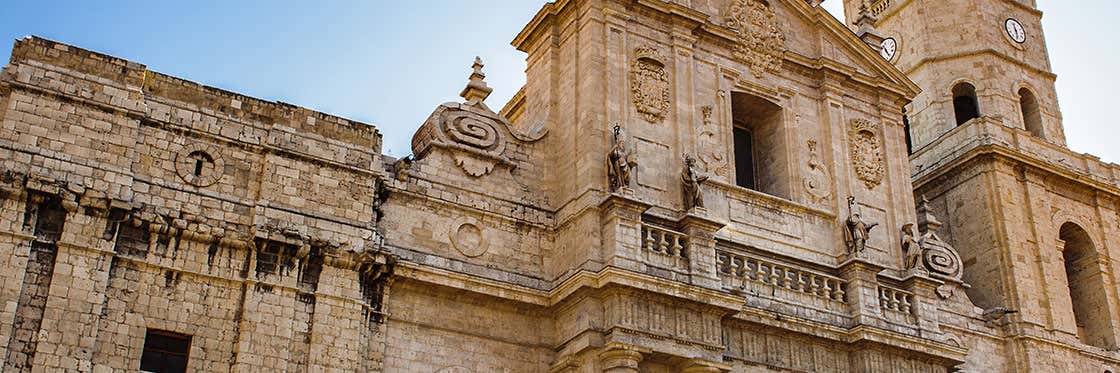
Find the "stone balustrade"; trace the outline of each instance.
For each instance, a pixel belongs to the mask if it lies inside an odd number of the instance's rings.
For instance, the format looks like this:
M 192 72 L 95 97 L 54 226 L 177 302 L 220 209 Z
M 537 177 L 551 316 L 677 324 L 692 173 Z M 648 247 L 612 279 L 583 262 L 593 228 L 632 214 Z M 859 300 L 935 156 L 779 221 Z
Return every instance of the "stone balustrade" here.
M 890 7 L 891 3 L 891 0 L 877 0 L 872 4 L 870 11 L 872 15 L 877 17 L 883 13 L 886 9 Z
M 717 255 L 717 271 L 726 289 L 744 289 L 753 284 L 761 284 L 776 288 L 784 289 L 831 302 L 845 303 L 846 282 L 842 279 L 821 273 L 808 270 L 800 269 L 766 260 L 728 252 L 720 251 Z
M 642 250 L 647 256 L 647 262 L 653 265 L 670 268 L 680 268 L 688 270 L 688 263 L 689 237 L 684 233 L 643 223 L 641 234 L 641 244 Z
M 908 319 L 909 316 L 913 315 L 914 295 L 913 293 L 891 287 L 880 285 L 878 291 L 880 308 L 888 319 L 892 319 L 892 316 L 904 316 Z

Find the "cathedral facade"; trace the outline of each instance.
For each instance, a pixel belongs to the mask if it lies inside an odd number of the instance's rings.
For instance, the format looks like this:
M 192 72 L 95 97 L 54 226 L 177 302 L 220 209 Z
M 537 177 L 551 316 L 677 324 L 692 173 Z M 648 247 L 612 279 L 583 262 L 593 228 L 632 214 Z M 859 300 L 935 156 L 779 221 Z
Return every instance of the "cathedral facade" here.
M 990 372 L 1111 371 L 1120 366 L 1120 297 L 1111 249 L 1120 250 L 1120 166 L 1068 150 L 1040 20 L 1034 0 L 843 0 L 849 25 L 838 22 L 814 0 L 559 0 L 546 4 L 512 41 L 527 57 L 527 84 L 506 104 L 491 103 L 483 61 L 475 60 L 459 100 L 438 106 L 412 137 L 412 155 L 398 159 L 381 154 L 381 134 L 373 126 L 283 103 L 264 101 L 154 72 L 137 63 L 32 36 L 18 41 L 0 78 L 0 354 L 3 371 L 302 372 Z

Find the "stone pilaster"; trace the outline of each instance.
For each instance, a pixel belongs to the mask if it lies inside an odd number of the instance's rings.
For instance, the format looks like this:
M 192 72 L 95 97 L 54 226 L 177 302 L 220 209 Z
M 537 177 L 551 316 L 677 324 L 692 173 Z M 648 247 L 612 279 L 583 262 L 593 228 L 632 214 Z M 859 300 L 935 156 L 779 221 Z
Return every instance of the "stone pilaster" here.
M 709 218 L 706 209 L 698 208 L 687 213 L 680 221 L 683 232 L 689 237 L 689 245 L 688 254 L 691 278 L 693 284 L 713 289 L 721 289 L 721 284 L 716 272 L 716 246 L 715 233 L 727 224 Z
M 641 270 L 641 215 L 652 206 L 636 198 L 633 191 L 628 188 L 623 188 L 618 192 L 610 194 L 600 205 L 603 237 L 603 259 L 607 265 L 639 271 Z
M 841 276 L 847 283 L 847 289 L 845 294 L 854 326 L 860 325 L 875 324 L 881 319 L 881 315 L 878 292 L 878 285 L 877 274 L 885 268 L 861 257 L 854 257 L 841 264 L 840 271 Z
M 917 321 L 920 332 L 922 337 L 938 340 L 942 333 L 939 324 L 938 315 L 937 296 L 936 291 L 937 287 L 945 283 L 941 281 L 931 278 L 920 272 L 914 272 L 902 282 L 904 290 L 911 292 L 914 296 L 911 306 Z

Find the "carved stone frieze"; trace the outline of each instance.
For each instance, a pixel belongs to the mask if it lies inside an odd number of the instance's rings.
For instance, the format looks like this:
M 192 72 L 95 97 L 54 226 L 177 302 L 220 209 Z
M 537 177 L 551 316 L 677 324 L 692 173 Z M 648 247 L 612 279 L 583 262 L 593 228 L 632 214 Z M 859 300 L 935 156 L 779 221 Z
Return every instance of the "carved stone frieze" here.
M 638 113 L 648 122 L 655 123 L 663 121 L 668 114 L 670 103 L 670 82 L 664 58 L 656 48 L 649 46 L 637 48 L 631 71 L 631 88 L 632 100 Z
M 856 119 L 851 122 L 849 130 L 849 136 L 850 156 L 853 168 L 857 178 L 862 181 L 868 189 L 873 189 L 880 184 L 885 176 L 886 168 L 883 152 L 883 145 L 876 126 L 869 121 L 862 119 Z
M 786 48 L 784 35 L 768 0 L 732 0 L 730 4 L 726 26 L 737 33 L 739 43 L 733 46 L 734 57 L 747 64 L 756 78 L 761 78 L 764 72 L 776 72 L 780 70 Z

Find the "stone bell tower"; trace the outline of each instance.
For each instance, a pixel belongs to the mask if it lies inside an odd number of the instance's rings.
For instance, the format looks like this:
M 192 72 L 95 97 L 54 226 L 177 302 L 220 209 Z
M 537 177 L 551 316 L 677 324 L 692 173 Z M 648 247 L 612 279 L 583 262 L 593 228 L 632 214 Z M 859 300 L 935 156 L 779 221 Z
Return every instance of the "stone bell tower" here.
M 866 40 L 874 40 L 882 54 L 924 90 L 907 109 L 912 135 L 913 149 L 920 149 L 974 117 L 990 117 L 1010 127 L 1022 129 L 1050 143 L 1064 146 L 1065 138 L 1054 85 L 1056 76 L 1052 73 L 1041 22 L 1042 14 L 1035 6 L 1035 0 L 940 0 L 845 0 L 845 13 L 851 27 Z M 878 38 L 866 37 L 869 32 Z
M 1042 15 L 1033 0 L 845 0 L 845 9 L 850 28 L 924 90 L 906 109 L 915 195 L 929 197 L 929 208 L 945 218 L 944 238 L 960 251 L 970 299 L 983 309 L 990 325 L 997 325 L 1016 338 L 1008 348 L 1011 371 L 1050 371 L 1058 369 L 1057 361 L 1068 358 L 1084 362 L 1095 369 L 1108 360 L 1093 360 L 1116 349 L 1120 326 L 1115 277 L 1110 264 L 1120 243 L 1116 226 L 1120 197 L 1120 166 L 1104 163 L 1095 157 L 1068 150 L 1041 22 Z

